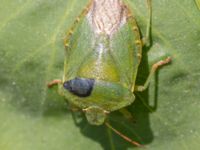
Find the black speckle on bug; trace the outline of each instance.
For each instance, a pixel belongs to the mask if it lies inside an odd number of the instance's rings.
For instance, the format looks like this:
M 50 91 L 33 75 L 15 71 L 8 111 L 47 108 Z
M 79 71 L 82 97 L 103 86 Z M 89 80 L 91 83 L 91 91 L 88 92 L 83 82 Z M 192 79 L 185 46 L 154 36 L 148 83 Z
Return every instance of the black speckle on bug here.
M 77 96 L 81 97 L 85 97 L 90 96 L 91 93 L 94 85 L 95 80 L 93 79 L 77 78 L 75 78 L 75 79 L 64 82 L 63 87 L 69 91 L 70 92 Z

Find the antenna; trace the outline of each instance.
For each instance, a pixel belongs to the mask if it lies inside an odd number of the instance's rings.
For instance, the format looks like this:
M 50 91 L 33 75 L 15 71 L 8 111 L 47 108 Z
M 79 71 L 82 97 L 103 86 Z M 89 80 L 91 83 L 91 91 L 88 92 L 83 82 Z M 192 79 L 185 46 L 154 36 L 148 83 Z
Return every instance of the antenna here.
M 138 147 L 144 147 L 144 146 L 135 141 L 134 141 L 120 132 L 112 127 L 108 122 L 105 122 L 105 125 L 109 128 L 114 132 L 120 136 L 125 140 Z

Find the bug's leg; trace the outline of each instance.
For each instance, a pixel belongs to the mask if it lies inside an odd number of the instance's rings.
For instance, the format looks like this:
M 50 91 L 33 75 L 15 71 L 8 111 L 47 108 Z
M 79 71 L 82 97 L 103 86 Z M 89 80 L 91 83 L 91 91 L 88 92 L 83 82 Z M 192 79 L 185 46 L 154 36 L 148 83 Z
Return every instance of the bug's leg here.
M 66 38 L 64 40 L 64 44 L 67 49 L 69 45 L 70 36 L 71 37 L 77 25 L 80 21 L 88 12 L 89 11 L 92 4 L 92 0 L 90 0 L 86 7 L 84 8 L 80 14 L 76 19 L 71 27 L 67 33 Z
M 169 57 L 164 60 L 162 60 L 154 64 L 153 65 L 151 69 L 150 73 L 145 83 L 143 84 L 145 85 L 137 85 L 139 86 L 136 85 L 134 89 L 134 91 L 143 91 L 147 88 L 149 84 L 151 79 L 153 76 L 155 72 L 158 68 L 171 62 L 171 58 Z
M 105 125 L 114 132 L 128 142 L 129 142 L 133 145 L 139 147 L 144 147 L 144 146 L 133 140 L 125 135 L 114 128 L 108 123 L 110 122 L 105 122 Z
M 55 79 L 53 80 L 46 85 L 50 88 L 53 87 L 51 86 L 57 85 L 63 82 L 59 79 Z
M 58 93 L 63 96 L 64 96 L 62 89 L 63 88 L 61 88 L 63 83 L 62 80 L 58 79 L 55 79 L 53 80 L 47 84 L 48 88 L 50 88 L 56 85 L 58 86 Z
M 131 122 L 134 122 L 132 123 L 136 122 L 133 117 L 131 113 L 125 108 L 123 108 L 119 110 L 120 112 L 121 113 L 122 113 L 125 118 Z
M 147 0 L 148 14 L 147 24 L 145 37 L 142 38 L 143 45 L 149 46 L 150 44 L 150 35 L 151 27 L 152 13 L 152 0 Z

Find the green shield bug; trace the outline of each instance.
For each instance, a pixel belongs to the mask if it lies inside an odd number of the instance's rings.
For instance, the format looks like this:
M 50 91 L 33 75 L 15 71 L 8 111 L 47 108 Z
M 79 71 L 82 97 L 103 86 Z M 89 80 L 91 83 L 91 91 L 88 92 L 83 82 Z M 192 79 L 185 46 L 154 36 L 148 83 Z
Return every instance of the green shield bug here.
M 139 86 L 135 85 L 135 82 L 139 65 L 141 60 L 142 52 L 142 46 L 148 43 L 151 21 L 151 0 L 147 0 L 149 15 L 146 33 L 146 37 L 141 39 L 139 28 L 133 15 L 127 4 L 121 0 L 91 0 L 86 7 L 78 17 L 69 31 L 64 42 L 66 49 L 64 64 L 64 74 L 62 80 L 54 80 L 48 84 L 49 87 L 58 84 L 59 89 L 59 93 L 67 99 L 69 103 L 78 108 L 84 112 L 89 123 L 95 125 L 100 125 L 104 124 L 113 131 L 132 144 L 137 146 L 141 146 L 140 144 L 132 140 L 115 129 L 106 120 L 106 116 L 111 112 L 118 110 L 125 114 L 129 114 L 125 107 L 132 104 L 135 100 L 134 91 L 142 91 L 147 88 L 151 78 L 158 67 L 167 64 L 172 60 L 169 57 L 154 64 L 144 85 Z

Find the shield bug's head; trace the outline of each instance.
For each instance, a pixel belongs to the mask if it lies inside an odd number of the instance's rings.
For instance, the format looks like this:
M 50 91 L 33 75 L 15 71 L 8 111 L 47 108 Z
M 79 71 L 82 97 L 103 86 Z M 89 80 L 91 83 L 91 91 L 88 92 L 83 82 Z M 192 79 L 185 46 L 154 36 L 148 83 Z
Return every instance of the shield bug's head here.
M 104 123 L 106 116 L 106 115 L 108 112 L 97 106 L 92 106 L 90 107 L 89 107 L 85 109 L 82 110 L 86 113 L 85 114 L 87 119 L 90 124 L 95 125 L 100 125 Z
M 131 104 L 134 100 L 134 96 L 132 92 L 123 86 L 119 83 L 105 81 L 101 80 L 85 78 L 80 78 L 76 77 L 76 78 L 64 82 L 63 85 L 63 91 L 64 95 L 67 99 L 70 102 L 84 111 L 87 119 L 90 124 L 98 125 L 103 124 L 107 114 L 112 111 L 117 110 Z

